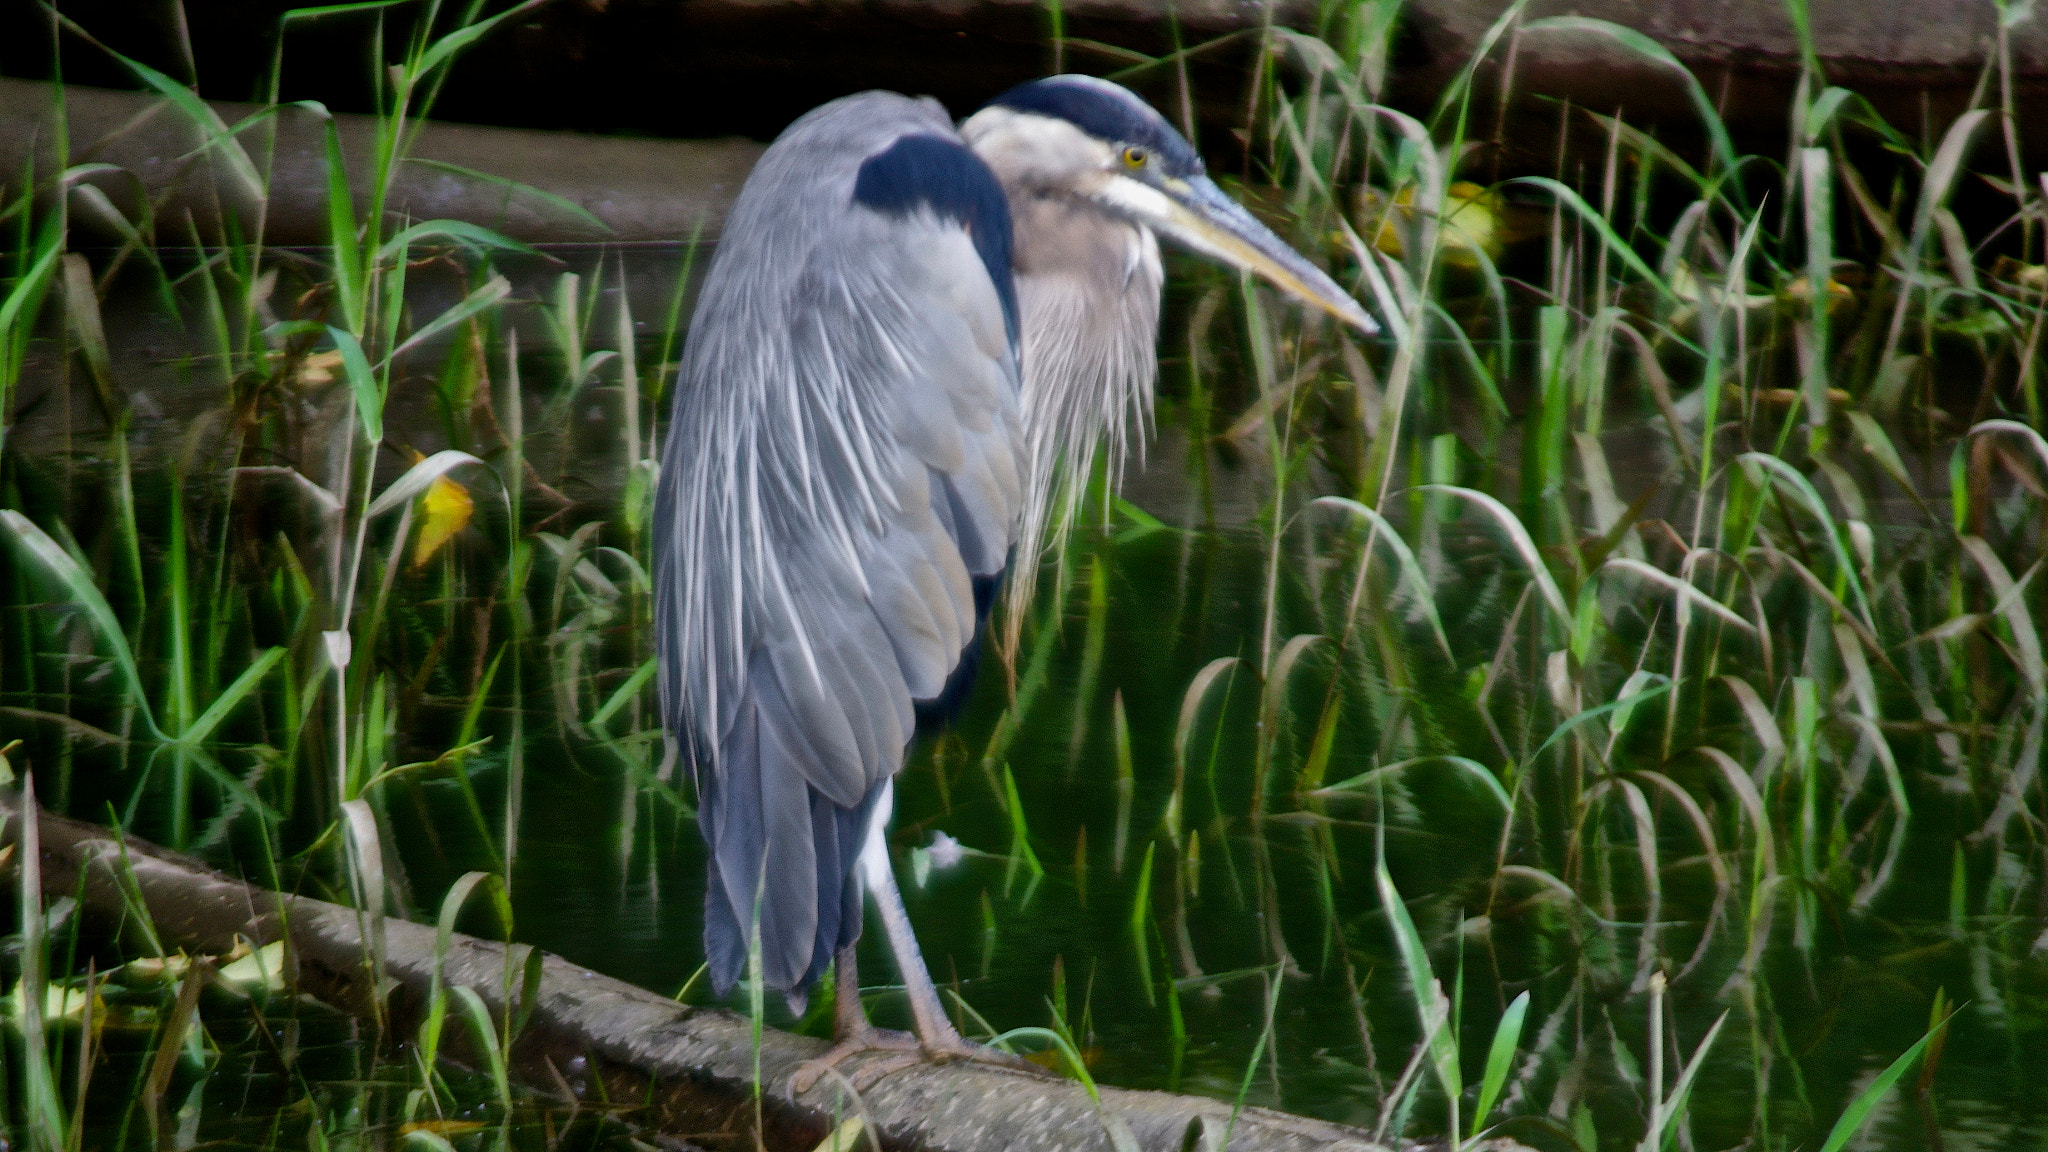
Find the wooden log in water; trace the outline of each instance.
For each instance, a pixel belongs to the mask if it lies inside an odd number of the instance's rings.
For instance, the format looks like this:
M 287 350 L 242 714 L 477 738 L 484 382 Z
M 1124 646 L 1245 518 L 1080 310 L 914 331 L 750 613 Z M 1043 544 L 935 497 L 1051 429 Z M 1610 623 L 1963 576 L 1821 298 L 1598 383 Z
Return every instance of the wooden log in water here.
M 429 121 L 394 176 L 386 208 L 392 220 L 455 219 L 490 227 L 529 243 L 688 241 L 694 236 L 714 238 L 763 145 L 742 139 L 652 140 Z M 155 220 L 157 244 L 173 248 L 191 244 L 195 231 L 209 243 L 220 242 L 222 216 L 233 217 L 238 235 L 251 235 L 260 223 L 271 244 L 313 246 L 328 243 L 327 125 L 334 124 L 357 213 L 370 205 L 376 120 L 366 115 L 327 116 L 290 106 L 235 137 L 256 172 L 269 156 L 267 190 L 251 184 L 249 173 L 180 112 L 145 94 L 70 85 L 62 90 L 70 165 L 103 164 L 118 168 L 82 176 L 129 222 Z M 57 89 L 45 83 L 0 78 L 0 189 L 34 171 L 45 185 L 59 165 L 53 145 L 57 122 Z M 117 245 L 122 235 L 97 204 L 73 195 L 70 222 L 86 236 Z M 225 125 L 251 119 L 257 106 L 219 101 L 209 106 Z M 510 188 L 510 180 L 542 194 Z
M 845 1116 L 862 1113 L 888 1148 L 933 1152 L 995 1152 L 1020 1147 L 1049 1150 L 1113 1150 L 1112 1127 L 1121 1125 L 1143 1150 L 1220 1149 L 1227 1130 L 1232 1152 L 1391 1152 L 1362 1130 L 1259 1108 L 1233 1109 L 1219 1100 L 1101 1087 L 1099 1105 L 1077 1080 L 981 1065 L 916 1066 L 888 1075 L 855 1097 L 829 1075 L 800 1097 L 788 1089 L 792 1072 L 826 1048 L 822 1041 L 764 1027 L 758 1048 L 759 1106 L 755 1105 L 756 1051 L 752 1021 L 725 1009 L 686 1006 L 545 954 L 530 993 L 524 975 L 533 951 L 457 934 L 442 966 L 447 985 L 473 988 L 499 1020 L 531 998 L 531 1015 L 511 1050 L 510 1068 L 521 1081 L 542 1095 L 645 1102 L 636 1120 L 664 1133 L 751 1147 L 755 1131 L 767 1150 L 812 1149 Z M 46 899 L 77 895 L 87 924 L 106 934 L 120 931 L 131 895 L 142 902 L 163 945 L 196 954 L 228 952 L 238 937 L 260 944 L 287 939 L 287 972 L 299 990 L 366 1020 L 378 1019 L 374 975 L 389 980 L 383 1015 L 392 1036 L 408 1037 L 426 1008 L 435 960 L 435 929 L 391 918 L 376 924 L 356 909 L 256 888 L 161 847 L 39 810 L 41 885 Z M 17 844 L 21 837 L 22 796 L 0 790 L 0 843 Z M 384 956 L 379 972 L 364 941 L 381 927 Z M 1522 1146 L 1499 1140 L 1466 1147 L 1512 1152 Z M 841 1066 L 857 1079 L 863 1056 Z M 1403 1150 L 1432 1147 L 1402 1142 Z

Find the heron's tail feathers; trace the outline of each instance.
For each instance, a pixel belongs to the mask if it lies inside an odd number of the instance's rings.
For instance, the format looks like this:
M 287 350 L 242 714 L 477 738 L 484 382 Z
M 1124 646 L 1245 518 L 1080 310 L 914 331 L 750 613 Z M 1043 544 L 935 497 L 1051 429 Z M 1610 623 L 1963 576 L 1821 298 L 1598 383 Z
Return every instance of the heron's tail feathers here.
M 754 941 L 758 940 L 761 978 L 766 988 L 782 994 L 794 1012 L 802 1013 L 810 989 L 840 949 L 860 938 L 861 892 L 853 870 L 881 787 L 874 790 L 854 809 L 837 805 L 808 785 L 791 743 L 800 732 L 770 672 L 757 664 L 748 697 L 721 752 L 717 771 L 699 771 L 699 822 L 709 849 L 705 906 L 705 949 L 714 988 L 721 996 L 747 974 Z

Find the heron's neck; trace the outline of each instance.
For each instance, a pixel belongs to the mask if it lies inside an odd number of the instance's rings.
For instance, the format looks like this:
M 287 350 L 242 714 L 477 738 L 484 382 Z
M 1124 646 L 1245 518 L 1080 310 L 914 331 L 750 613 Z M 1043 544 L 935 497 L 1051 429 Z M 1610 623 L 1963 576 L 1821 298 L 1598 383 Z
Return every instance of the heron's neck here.
M 1112 483 L 1119 480 L 1131 450 L 1141 453 L 1150 418 L 1157 367 L 1156 346 L 1162 273 L 1158 244 L 1149 230 L 1114 216 L 1089 201 L 1007 185 L 1014 229 L 1013 266 L 1021 321 L 1024 430 L 1030 470 L 1022 543 L 1028 550 L 1056 543 L 1071 517 L 1099 447 L 1106 445 Z

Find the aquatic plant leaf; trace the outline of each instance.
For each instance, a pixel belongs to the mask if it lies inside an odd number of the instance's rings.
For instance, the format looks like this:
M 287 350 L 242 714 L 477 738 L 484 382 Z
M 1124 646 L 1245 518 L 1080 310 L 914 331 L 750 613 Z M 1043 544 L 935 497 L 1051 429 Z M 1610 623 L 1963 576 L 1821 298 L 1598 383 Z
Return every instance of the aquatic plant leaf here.
M 325 128 L 325 152 L 328 191 L 328 242 L 335 262 L 334 289 L 344 323 L 351 332 L 361 332 L 364 322 L 364 285 L 363 253 L 337 127 L 330 117 Z
M 474 511 L 474 503 L 467 488 L 445 475 L 434 477 L 421 499 L 411 563 L 414 569 L 420 568 L 468 524 Z
M 537 187 L 501 176 L 441 160 L 418 157 L 404 157 L 402 162 L 448 173 L 502 188 L 510 193 L 540 202 L 588 226 L 595 232 L 612 234 L 615 230 L 582 206 L 564 197 Z M 511 241 L 516 250 L 532 251 L 528 246 Z
M 394 360 L 403 353 L 431 339 L 442 332 L 496 306 L 510 295 L 511 289 L 509 282 L 502 276 L 494 275 L 460 301 L 421 327 L 391 351 L 386 361 Z
M 409 81 L 414 81 L 438 67 L 507 20 L 526 12 L 544 2 L 544 0 L 528 0 L 503 12 L 453 31 L 431 44 L 407 70 Z
M 341 357 L 341 364 L 355 401 L 355 406 L 367 440 L 373 444 L 381 443 L 383 436 L 383 392 L 358 339 L 352 334 L 330 325 L 328 331 Z
M 1643 561 L 1627 558 L 1613 558 L 1602 565 L 1602 571 L 1611 568 L 1630 573 L 1668 590 L 1680 598 L 1711 613 L 1717 617 L 1753 636 L 1758 632 L 1753 624 L 1703 592 L 1690 582 L 1670 575 Z
M 1724 172 L 1736 168 L 1737 157 L 1725 125 L 1713 100 L 1690 70 L 1664 46 L 1640 31 L 1602 19 L 1577 16 L 1557 16 L 1534 21 L 1522 26 L 1520 33 L 1524 36 L 1546 32 L 1582 32 L 1603 36 L 1615 41 L 1630 51 L 1674 72 L 1684 81 L 1688 96 L 1708 133 L 1714 155 Z
M 1343 793 L 1361 792 L 1413 767 L 1439 762 L 1449 764 L 1484 786 L 1492 797 L 1500 804 L 1504 813 L 1512 815 L 1514 802 L 1494 774 L 1476 761 L 1466 757 L 1451 755 L 1435 755 L 1415 758 L 1383 766 L 1307 793 L 1312 796 L 1325 797 Z
M 405 258 L 411 249 L 425 241 L 437 238 L 450 241 L 477 254 L 496 249 L 513 251 L 528 255 L 538 255 L 537 251 L 522 242 L 491 229 L 465 221 L 446 219 L 435 219 L 412 225 L 396 234 L 379 249 L 378 256 L 380 260 L 393 261 Z
M 85 39 L 98 45 L 181 113 L 202 135 L 204 142 L 195 153 L 215 151 L 224 159 L 230 173 L 241 186 L 242 192 L 254 201 L 264 195 L 265 185 L 248 154 L 213 109 L 190 88 L 162 73 L 101 44 L 68 18 L 58 14 L 58 19 Z
M 56 243 L 46 248 L 26 273 L 17 279 L 5 298 L 0 301 L 0 339 L 4 339 L 29 308 L 30 301 L 40 299 L 40 293 L 52 271 L 63 254 L 62 236 L 60 232 Z
M 602 733 L 607 722 L 639 693 L 656 673 L 658 665 L 657 658 L 648 657 L 607 700 L 605 704 L 587 721 L 590 727 Z
M 1470 1130 L 1470 1135 L 1476 1138 L 1485 1125 L 1485 1120 L 1504 1085 L 1516 1051 L 1530 999 L 1530 994 L 1526 989 L 1512 1001 L 1499 1022 L 1490 1047 Z
M 1463 105 L 1470 92 L 1473 78 L 1477 70 L 1505 34 L 1517 25 L 1530 0 L 1517 0 L 1498 16 L 1479 39 L 1457 77 L 1442 93 L 1429 118 L 1429 127 L 1437 128 L 1454 102 Z M 1401 5 L 1391 5 L 1388 12 L 1398 12 Z
M 489 873 L 471 871 L 460 877 L 444 896 L 437 921 L 435 949 L 430 981 L 426 1019 L 421 1023 L 418 1043 L 426 1063 L 431 1066 L 437 1058 L 448 1005 L 444 977 L 446 957 L 451 949 L 455 923 L 468 898 L 480 884 L 497 882 Z M 502 885 L 498 894 L 502 901 Z
M 1490 515 L 1506 532 L 1529 572 L 1546 604 L 1559 620 L 1568 624 L 1572 621 L 1573 615 L 1528 532 L 1518 517 L 1491 495 L 1468 488 L 1439 484 L 1417 485 L 1413 491 L 1447 493 L 1475 503 Z
M 1658 1131 L 1646 1134 L 1642 1147 L 1650 1152 L 1660 1148 L 1667 1142 L 1676 1121 L 1685 1114 L 1687 1100 L 1697 1074 L 1728 1016 L 1725 1010 L 1710 1028 L 1688 1061 L 1671 1093 L 1656 1111 L 1659 1119 Z
M 1414 611 L 1427 620 L 1443 654 L 1448 658 L 1451 653 L 1428 580 L 1408 544 L 1378 512 L 1357 501 L 1345 497 L 1328 496 L 1315 499 L 1314 505 L 1344 510 L 1366 521 L 1374 530 L 1367 539 L 1384 542 L 1395 556 L 1403 582 L 1409 588 Z M 1360 560 L 1361 566 L 1349 611 L 1353 620 L 1361 606 L 1358 601 L 1363 591 L 1368 556 Z
M 1863 1126 L 1876 1106 L 1937 1036 L 1942 1034 L 1949 1020 L 1944 1018 L 1882 1072 L 1848 1106 L 1832 1127 L 1819 1152 L 1839 1152 Z
M 120 670 L 128 686 L 130 698 L 142 714 L 147 727 L 160 738 L 164 735 L 156 723 L 127 637 L 94 580 L 69 553 L 19 511 L 0 508 L 0 525 L 30 559 L 61 584 L 73 604 L 79 609 Z
M 365 518 L 375 518 L 398 508 L 427 491 L 434 481 L 459 465 L 470 464 L 484 466 L 484 462 L 471 454 L 453 449 L 444 449 L 418 461 L 380 494 L 371 504 L 365 513 Z
M 1533 764 L 1553 745 L 1578 726 L 1597 717 L 1619 710 L 1630 709 L 1642 701 L 1669 691 L 1673 686 L 1672 682 L 1667 681 L 1653 687 L 1625 695 L 1620 698 L 1577 713 L 1559 725 L 1536 751 L 1529 756 L 1528 762 Z
M 1435 1074 L 1453 1110 L 1463 1091 L 1457 1040 L 1449 1019 L 1449 1004 L 1433 972 L 1425 946 L 1382 858 L 1376 869 L 1376 883 L 1414 997 L 1425 1044 Z
M 1782 458 L 1762 452 L 1744 452 L 1735 458 L 1737 463 L 1766 472 L 1805 506 L 1822 527 L 1841 576 L 1848 585 L 1860 609 L 1860 630 L 1874 637 L 1873 615 L 1861 581 L 1837 530 L 1832 516 L 1810 480 Z
M 284 647 L 271 647 L 264 652 L 231 683 L 179 737 L 182 742 L 197 745 L 203 744 L 216 728 L 239 703 L 245 698 L 287 652 Z

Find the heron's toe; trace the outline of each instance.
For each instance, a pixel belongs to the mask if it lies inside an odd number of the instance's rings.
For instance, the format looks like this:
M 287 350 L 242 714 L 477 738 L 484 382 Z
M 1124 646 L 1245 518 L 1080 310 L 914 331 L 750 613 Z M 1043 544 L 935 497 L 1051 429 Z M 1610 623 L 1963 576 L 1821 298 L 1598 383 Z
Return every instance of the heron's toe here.
M 922 1060 L 924 1051 L 913 1034 L 866 1026 L 838 1040 L 823 1054 L 800 1065 L 790 1078 L 789 1089 L 792 1096 L 801 1096 L 808 1092 L 826 1072 L 833 1070 L 849 1058 L 868 1053 L 888 1053 L 890 1058 L 861 1062 L 847 1078 L 857 1091 L 863 1091 L 881 1077 Z

